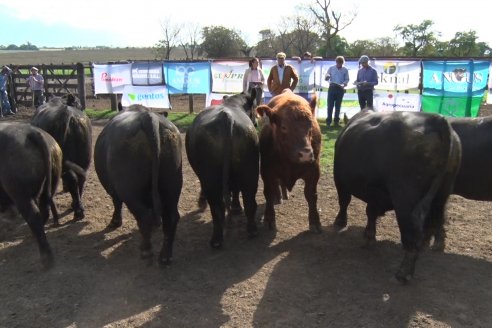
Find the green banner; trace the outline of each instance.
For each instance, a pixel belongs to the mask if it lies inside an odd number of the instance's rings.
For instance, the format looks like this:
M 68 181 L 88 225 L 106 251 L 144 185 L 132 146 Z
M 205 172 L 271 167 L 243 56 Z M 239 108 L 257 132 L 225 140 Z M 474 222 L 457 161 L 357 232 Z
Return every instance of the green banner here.
M 440 96 L 422 95 L 422 112 L 437 113 L 447 116 L 456 117 L 477 117 L 479 112 L 480 105 L 483 98 L 482 96 L 476 97 L 462 97 Z

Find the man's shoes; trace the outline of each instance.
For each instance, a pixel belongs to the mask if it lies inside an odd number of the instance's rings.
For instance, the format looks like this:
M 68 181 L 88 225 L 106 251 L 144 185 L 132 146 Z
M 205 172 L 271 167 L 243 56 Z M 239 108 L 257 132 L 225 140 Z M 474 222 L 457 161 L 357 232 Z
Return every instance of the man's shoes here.
M 4 116 L 14 115 L 16 114 L 11 111 L 10 111 L 6 113 L 5 112 Z

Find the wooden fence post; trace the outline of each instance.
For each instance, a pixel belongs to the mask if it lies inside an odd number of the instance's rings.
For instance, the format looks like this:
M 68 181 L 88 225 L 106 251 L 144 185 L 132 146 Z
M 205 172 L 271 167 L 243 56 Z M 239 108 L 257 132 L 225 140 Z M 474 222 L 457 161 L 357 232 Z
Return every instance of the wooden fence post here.
M 81 104 L 82 110 L 86 110 L 86 97 L 85 76 L 85 69 L 83 64 L 82 63 L 78 63 L 76 64 L 77 70 L 77 91 L 79 99 Z
M 118 95 L 116 94 L 110 94 L 111 106 L 111 110 L 113 111 L 117 111 L 118 109 Z
M 189 113 L 192 114 L 193 112 L 194 105 L 194 101 L 193 94 L 189 94 Z

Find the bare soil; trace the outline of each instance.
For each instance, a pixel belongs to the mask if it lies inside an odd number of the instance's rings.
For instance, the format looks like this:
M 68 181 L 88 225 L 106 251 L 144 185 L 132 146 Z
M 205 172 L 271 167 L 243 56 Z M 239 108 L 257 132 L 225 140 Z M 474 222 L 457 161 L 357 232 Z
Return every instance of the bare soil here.
M 276 207 L 278 231 L 273 232 L 260 225 L 259 237 L 247 239 L 245 219 L 242 215 L 234 217 L 228 225 L 223 250 L 213 250 L 208 245 L 212 230 L 210 210 L 199 212 L 196 204 L 199 183 L 183 152 L 184 183 L 179 206 L 181 217 L 176 238 L 173 264 L 165 268 L 145 262 L 139 258 L 140 236 L 133 217 L 125 209 L 123 226 L 114 232 L 105 232 L 113 211 L 112 202 L 100 184 L 91 165 L 83 198 L 87 217 L 81 222 L 72 222 L 69 194 L 58 192 L 55 200 L 62 217 L 60 227 L 46 226 L 47 235 L 56 257 L 56 266 L 47 272 L 41 268 L 37 246 L 25 222 L 13 209 L 0 214 L 0 327 L 333 327 L 492 327 L 492 203 L 472 201 L 456 196 L 451 197 L 448 205 L 447 244 L 443 254 L 425 250 L 418 260 L 414 279 L 406 286 L 401 285 L 393 278 L 403 255 L 394 213 L 390 212 L 378 221 L 377 242 L 371 249 L 364 248 L 362 234 L 366 221 L 364 202 L 354 199 L 349 209 L 349 228 L 338 233 L 331 227 L 339 207 L 331 168 L 324 168 L 319 185 L 318 205 L 324 232 L 320 234 L 308 232 L 307 207 L 303 194 L 302 181 L 297 182 L 289 200 Z M 33 111 L 22 107 L 18 114 L 7 120 L 29 120 Z M 261 180 L 257 196 L 259 221 L 265 204 Z M 157 253 L 162 243 L 162 232 L 155 231 L 153 237 L 154 248 Z M 93 121 L 94 142 L 106 123 Z M 173 109 L 187 111 L 187 101 Z

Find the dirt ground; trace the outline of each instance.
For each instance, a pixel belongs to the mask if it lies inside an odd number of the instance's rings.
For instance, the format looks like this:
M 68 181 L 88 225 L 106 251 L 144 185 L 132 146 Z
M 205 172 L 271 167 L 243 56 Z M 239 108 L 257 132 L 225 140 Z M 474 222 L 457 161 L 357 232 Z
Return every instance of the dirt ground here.
M 393 277 L 403 256 L 398 228 L 392 211 L 378 221 L 377 242 L 371 249 L 363 248 L 362 234 L 366 220 L 364 203 L 354 199 L 349 209 L 349 227 L 338 234 L 331 226 L 338 210 L 337 197 L 330 168 L 324 168 L 318 188 L 318 203 L 323 229 L 321 234 L 308 232 L 307 207 L 303 194 L 302 181 L 296 184 L 289 200 L 276 207 L 278 231 L 273 232 L 260 225 L 259 237 L 248 240 L 244 215 L 235 217 L 228 225 L 223 250 L 213 250 L 208 245 L 212 230 L 210 211 L 198 212 L 196 204 L 199 183 L 183 152 L 184 183 L 179 206 L 181 216 L 174 248 L 174 262 L 170 267 L 160 268 L 156 263 L 149 265 L 138 257 L 140 237 L 133 217 L 125 209 L 123 226 L 114 232 L 104 232 L 113 212 L 112 203 L 97 179 L 93 166 L 89 170 L 84 196 L 86 219 L 72 223 L 69 194 L 57 193 L 55 201 L 62 216 L 61 227 L 46 226 L 48 239 L 55 253 L 56 266 L 47 272 L 41 268 L 37 246 L 25 222 L 13 209 L 0 214 L 0 328 L 31 327 L 348 327 L 492 327 L 492 203 L 472 201 L 453 195 L 448 203 L 447 244 L 443 254 L 425 250 L 418 260 L 414 279 L 407 285 L 400 285 Z M 18 114 L 7 120 L 29 120 L 33 110 L 21 108 Z M 261 180 L 257 196 L 259 220 L 265 204 Z M 156 230 L 153 235 L 154 248 L 157 253 L 162 243 L 162 233 Z M 93 122 L 93 141 L 99 135 L 106 122 Z

